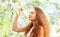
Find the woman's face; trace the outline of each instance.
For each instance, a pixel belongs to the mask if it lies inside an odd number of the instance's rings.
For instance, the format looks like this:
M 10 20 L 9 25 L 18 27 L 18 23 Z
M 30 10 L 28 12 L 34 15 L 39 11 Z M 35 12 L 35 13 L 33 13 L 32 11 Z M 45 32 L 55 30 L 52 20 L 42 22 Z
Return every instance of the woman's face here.
M 32 10 L 30 12 L 29 16 L 29 20 L 33 21 L 34 20 L 36 19 L 36 13 L 34 8 L 32 8 Z

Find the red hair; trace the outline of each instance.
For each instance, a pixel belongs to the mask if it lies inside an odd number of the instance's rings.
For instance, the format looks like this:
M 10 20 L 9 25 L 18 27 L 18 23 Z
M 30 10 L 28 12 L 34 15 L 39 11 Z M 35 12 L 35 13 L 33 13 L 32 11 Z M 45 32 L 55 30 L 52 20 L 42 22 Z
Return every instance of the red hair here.
M 29 36 L 33 37 L 37 37 L 41 34 L 38 33 L 42 31 L 40 31 L 40 26 L 42 26 L 44 30 L 44 35 L 43 33 L 44 37 L 49 37 L 49 25 L 45 15 L 42 10 L 41 8 L 37 7 L 33 7 L 35 10 L 36 14 L 36 18 L 35 25 L 36 25 L 32 31 L 31 34 L 33 33 L 34 34 Z M 28 26 L 30 27 L 28 27 L 26 32 L 24 33 L 27 34 L 29 30 L 33 27 L 32 22 L 31 23 L 30 22 Z

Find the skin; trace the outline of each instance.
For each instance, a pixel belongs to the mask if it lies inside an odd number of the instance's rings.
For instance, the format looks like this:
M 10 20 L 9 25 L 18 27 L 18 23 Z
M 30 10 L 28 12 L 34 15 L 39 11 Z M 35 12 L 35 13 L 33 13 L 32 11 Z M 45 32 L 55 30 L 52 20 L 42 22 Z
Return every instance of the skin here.
M 33 7 L 29 15 L 29 19 L 32 21 L 34 21 L 36 18 L 36 13 Z
M 18 18 L 19 16 L 17 12 L 13 23 L 13 25 L 12 30 L 16 32 L 25 32 L 27 30 L 28 26 L 26 26 L 22 28 L 18 28 L 17 25 Z M 29 21 L 30 19 L 33 23 L 33 27 L 35 23 L 34 22 L 35 18 L 36 20 L 36 13 L 34 9 L 33 7 L 29 15 Z M 43 27 L 41 25 L 41 37 L 43 37 L 44 31 Z

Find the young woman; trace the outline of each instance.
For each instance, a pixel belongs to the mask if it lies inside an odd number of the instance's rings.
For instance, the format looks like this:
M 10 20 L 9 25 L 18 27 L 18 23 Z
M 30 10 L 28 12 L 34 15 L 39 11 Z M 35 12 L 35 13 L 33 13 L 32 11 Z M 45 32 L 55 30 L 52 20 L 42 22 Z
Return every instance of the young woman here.
M 16 15 L 15 19 L 13 23 L 13 26 L 12 30 L 18 32 L 25 32 L 25 37 L 49 37 L 49 25 L 47 20 L 46 17 L 41 9 L 42 8 L 37 7 L 33 7 L 31 13 L 30 11 L 29 20 L 31 20 L 31 22 L 26 26 L 22 28 L 18 28 L 17 25 L 17 21 L 19 16 L 17 12 Z M 20 11 L 22 10 L 21 8 Z

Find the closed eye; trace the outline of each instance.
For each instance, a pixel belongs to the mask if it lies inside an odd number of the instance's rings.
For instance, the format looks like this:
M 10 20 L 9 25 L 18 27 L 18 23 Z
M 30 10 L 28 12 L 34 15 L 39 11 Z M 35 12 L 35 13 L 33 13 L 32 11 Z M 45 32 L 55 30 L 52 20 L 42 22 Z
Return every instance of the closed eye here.
M 32 11 L 31 14 L 34 14 Z

